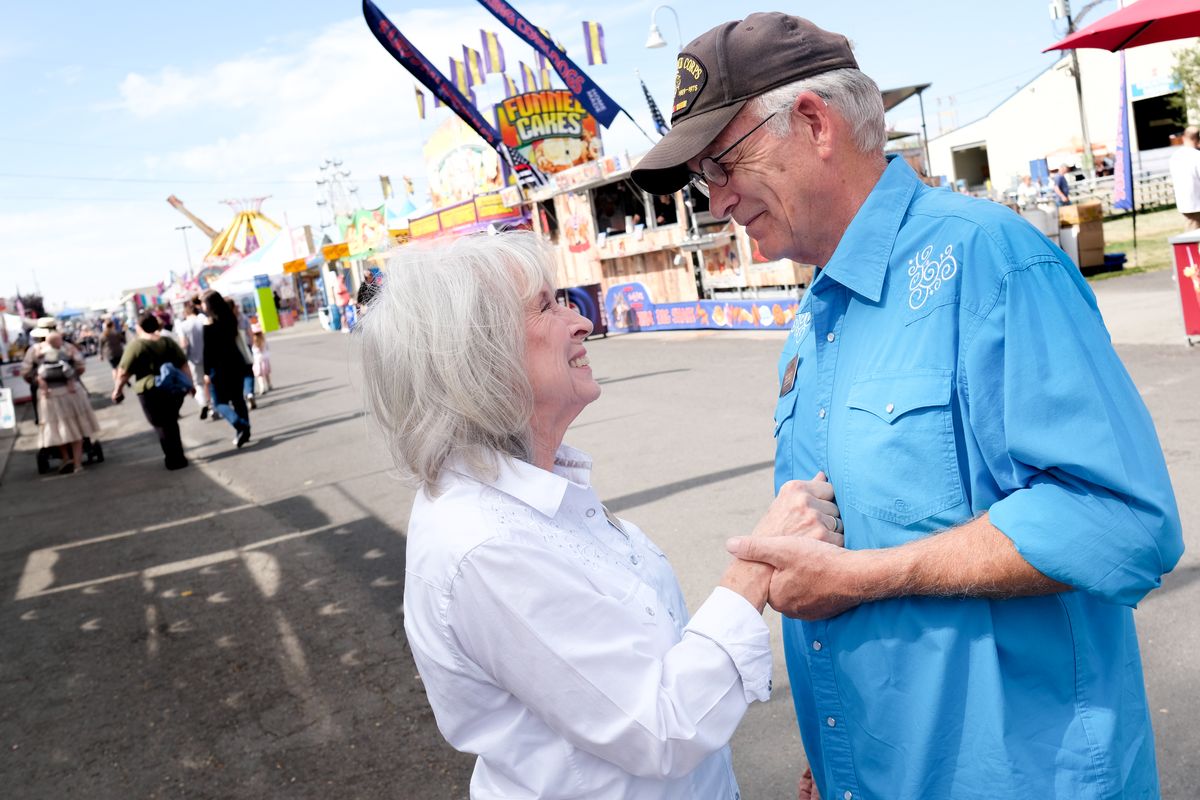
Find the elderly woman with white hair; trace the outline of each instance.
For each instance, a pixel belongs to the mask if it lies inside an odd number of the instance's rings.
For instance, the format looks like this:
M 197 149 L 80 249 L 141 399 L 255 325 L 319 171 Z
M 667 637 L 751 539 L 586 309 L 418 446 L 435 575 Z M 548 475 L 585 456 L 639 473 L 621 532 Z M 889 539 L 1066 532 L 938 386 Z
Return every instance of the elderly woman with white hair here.
M 568 426 L 600 393 L 584 344 L 590 322 L 555 300 L 549 256 L 532 233 L 466 238 L 433 248 L 407 247 L 389 261 L 387 279 L 362 318 L 362 341 L 368 406 L 400 471 L 420 486 L 409 523 L 404 601 L 406 634 L 440 730 L 454 748 L 479 755 L 470 785 L 472 798 L 738 798 L 728 742 L 750 703 L 770 696 L 772 660 L 767 627 L 761 617 L 773 572 L 763 565 L 735 560 L 691 620 L 667 557 L 636 525 L 609 514 L 590 485 L 590 458 L 561 443 Z M 755 535 L 810 535 L 840 544 L 838 512 L 827 482 L 788 483 L 754 530 Z

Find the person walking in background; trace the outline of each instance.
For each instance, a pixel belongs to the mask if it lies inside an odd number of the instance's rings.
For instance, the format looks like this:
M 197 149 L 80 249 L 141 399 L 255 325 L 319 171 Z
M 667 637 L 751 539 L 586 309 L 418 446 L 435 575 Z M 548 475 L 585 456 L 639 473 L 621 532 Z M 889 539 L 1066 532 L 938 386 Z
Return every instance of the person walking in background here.
M 1053 180 L 1052 185 L 1054 192 L 1055 201 L 1057 206 L 1070 205 L 1072 202 L 1070 198 L 1070 186 L 1067 177 L 1070 167 L 1066 164 L 1061 164 Z
M 202 307 L 209 320 L 203 330 L 203 366 L 213 410 L 221 415 L 235 430 L 234 444 L 239 449 L 251 440 L 251 430 L 244 392 L 245 379 L 253 380 L 250 365 L 239 346 L 240 334 L 232 307 L 217 291 L 209 289 L 202 297 Z
M 125 346 L 125 335 L 118 331 L 115 322 L 111 318 L 104 321 L 100 344 L 100 350 L 101 356 L 110 366 L 115 384 L 117 369 L 123 354 Z
M 33 384 L 37 401 L 39 448 L 60 447 L 63 463 L 59 474 L 68 474 L 83 470 L 83 439 L 97 436 L 100 427 L 87 394 L 77 378 L 85 371 L 84 357 L 75 346 L 64 341 L 62 334 L 56 330 L 49 330 L 44 339 L 28 350 L 23 363 L 23 377 Z
M 1189 126 L 1183 132 L 1182 143 L 1171 156 L 1169 164 L 1178 211 L 1185 217 L 1187 231 L 1200 230 L 1200 148 L 1200 128 Z
M 271 368 L 269 352 L 265 335 L 262 329 L 253 330 L 251 351 L 253 361 L 252 368 L 256 383 L 256 393 L 263 396 L 272 388 L 271 381 Z
M 183 304 L 184 319 L 177 327 L 176 335 L 190 365 L 192 374 L 197 377 L 194 396 L 199 409 L 200 420 L 206 419 L 210 412 L 209 398 L 204 383 L 200 378 L 203 374 L 203 330 L 208 320 L 201 307 L 199 297 L 192 296 Z
M 152 312 L 146 312 L 138 319 L 136 339 L 126 348 L 118 368 L 111 399 L 116 404 L 124 399 L 124 388 L 131 378 L 144 414 L 156 433 L 164 455 L 166 470 L 176 470 L 189 466 L 184 453 L 179 427 L 179 412 L 187 392 L 169 390 L 157 385 L 156 378 L 162 375 L 163 364 L 170 364 L 188 376 L 194 388 L 197 380 L 180 345 L 170 336 L 162 336 L 158 316 Z
M 247 365 L 254 364 L 250 349 L 252 338 L 252 325 L 248 317 L 235 299 L 225 298 L 235 319 L 238 333 L 236 344 Z M 254 392 L 254 377 L 252 371 L 248 370 L 243 382 L 242 393 L 247 404 L 250 409 L 257 409 L 257 404 Z

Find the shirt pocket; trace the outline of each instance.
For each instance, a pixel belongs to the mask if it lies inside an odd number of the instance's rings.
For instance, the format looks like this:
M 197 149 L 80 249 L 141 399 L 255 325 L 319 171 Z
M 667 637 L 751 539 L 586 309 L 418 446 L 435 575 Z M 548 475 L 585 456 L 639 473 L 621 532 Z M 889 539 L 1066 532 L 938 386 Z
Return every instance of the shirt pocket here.
M 781 430 L 785 423 L 793 416 L 797 397 L 799 392 L 794 384 L 791 391 L 779 398 L 774 415 L 774 437 L 778 439 Z
M 877 374 L 854 382 L 848 394 L 844 446 L 845 482 L 839 499 L 864 514 L 906 526 L 960 503 L 964 494 L 958 472 L 951 405 L 953 372 L 943 368 Z

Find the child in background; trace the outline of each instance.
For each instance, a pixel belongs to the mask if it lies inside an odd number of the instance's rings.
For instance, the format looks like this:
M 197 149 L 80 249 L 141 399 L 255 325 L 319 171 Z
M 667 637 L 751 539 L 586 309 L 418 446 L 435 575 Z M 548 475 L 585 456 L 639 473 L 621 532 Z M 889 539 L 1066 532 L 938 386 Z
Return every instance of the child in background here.
M 252 333 L 252 345 L 253 373 L 256 383 L 256 393 L 260 395 L 266 394 L 272 387 L 270 376 L 271 372 L 269 354 L 264 332 L 257 330 Z

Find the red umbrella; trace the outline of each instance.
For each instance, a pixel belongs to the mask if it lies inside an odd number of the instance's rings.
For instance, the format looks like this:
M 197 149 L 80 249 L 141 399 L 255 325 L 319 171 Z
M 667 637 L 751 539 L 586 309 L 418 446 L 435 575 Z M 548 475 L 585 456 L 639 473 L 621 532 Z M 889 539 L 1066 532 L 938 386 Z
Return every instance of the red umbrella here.
M 1111 14 L 1061 40 L 1044 51 L 1089 48 L 1103 49 L 1113 52 L 1132 47 L 1165 41 L 1200 36 L 1200 2 L 1196 0 L 1140 0 Z

